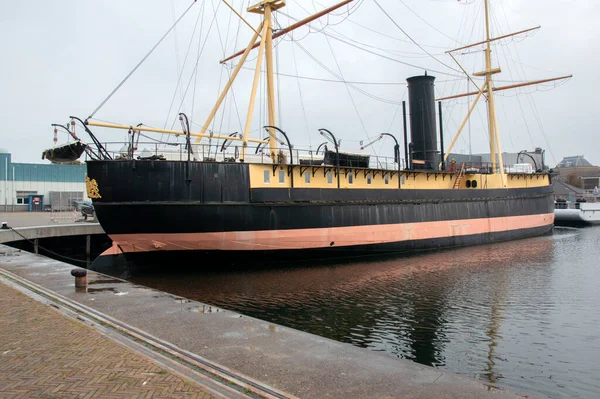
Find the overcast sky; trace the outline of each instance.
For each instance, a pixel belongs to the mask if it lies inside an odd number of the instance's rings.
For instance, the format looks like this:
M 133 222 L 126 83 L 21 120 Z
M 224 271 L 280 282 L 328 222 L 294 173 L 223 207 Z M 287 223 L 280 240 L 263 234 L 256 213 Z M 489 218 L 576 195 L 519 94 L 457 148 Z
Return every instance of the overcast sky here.
M 390 17 L 386 16 L 373 0 L 357 0 L 330 15 L 276 41 L 278 77 L 277 125 L 288 132 L 295 147 L 316 147 L 322 140 L 316 129 L 326 127 L 342 139 L 342 150 L 357 151 L 361 141 L 385 131 L 402 137 L 402 122 L 398 104 L 406 98 L 405 78 L 425 72 L 435 76 L 437 97 L 473 90 L 444 51 L 483 39 L 482 0 L 377 0 Z M 41 152 L 53 145 L 51 123 L 67 123 L 70 114 L 85 119 L 117 85 L 189 6 L 191 0 L 140 0 L 92 2 L 77 0 L 0 2 L 0 118 L 2 122 L 0 146 L 12 152 L 14 162 L 41 162 Z M 565 156 L 583 154 L 591 163 L 600 164 L 599 142 L 594 133 L 598 120 L 597 81 L 600 41 L 600 2 L 593 0 L 491 0 L 493 37 L 540 25 L 542 30 L 499 42 L 493 51 L 494 63 L 504 71 L 495 76 L 497 86 L 570 74 L 575 76 L 561 85 L 549 84 L 498 93 L 497 104 L 502 150 L 514 152 L 540 146 L 547 150 L 549 164 L 555 164 Z M 142 122 L 148 126 L 171 127 L 179 108 L 193 118 L 193 131 L 203 124 L 233 64 L 224 67 L 217 62 L 225 55 L 246 46 L 252 32 L 218 0 L 198 0 L 167 38 L 94 118 L 131 125 Z M 240 131 L 246 117 L 253 71 L 244 68 L 211 128 L 222 133 Z M 486 108 L 480 106 L 453 151 L 480 153 L 490 151 L 484 121 Z M 337 2 L 330 0 L 290 0 L 277 16 L 277 24 L 284 27 L 314 12 Z M 450 141 L 467 111 L 468 99 L 444 102 L 446 146 Z M 469 73 L 483 69 L 481 46 L 457 57 Z M 263 95 L 258 97 L 252 126 L 256 138 L 266 121 Z M 103 142 L 124 140 L 126 131 L 94 129 Z M 258 16 L 244 12 L 249 1 L 229 1 L 255 26 L 259 21 Z M 378 154 L 392 156 L 392 145 L 384 140 L 370 148 Z M 257 50 L 253 51 L 245 67 L 254 67 Z M 341 83 L 340 79 L 353 82 L 352 86 Z

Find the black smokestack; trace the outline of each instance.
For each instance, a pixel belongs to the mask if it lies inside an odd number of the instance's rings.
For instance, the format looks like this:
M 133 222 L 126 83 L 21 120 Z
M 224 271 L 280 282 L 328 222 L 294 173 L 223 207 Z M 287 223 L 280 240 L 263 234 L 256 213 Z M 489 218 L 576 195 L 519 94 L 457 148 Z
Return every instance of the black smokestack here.
M 426 74 L 423 76 L 415 76 L 407 79 L 408 84 L 410 123 L 411 139 L 413 146 L 411 156 L 413 162 L 412 169 L 438 169 L 438 151 L 436 127 L 434 84 L 435 77 Z

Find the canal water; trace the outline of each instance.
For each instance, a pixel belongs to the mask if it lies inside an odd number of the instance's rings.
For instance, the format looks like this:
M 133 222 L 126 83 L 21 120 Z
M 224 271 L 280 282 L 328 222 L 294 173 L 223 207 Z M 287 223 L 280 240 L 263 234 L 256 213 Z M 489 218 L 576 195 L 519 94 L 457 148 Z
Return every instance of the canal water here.
M 175 258 L 170 265 L 130 265 L 119 268 L 94 267 L 99 270 L 151 287 L 336 340 L 465 375 L 511 389 L 557 398 L 599 398 L 600 392 L 600 228 L 556 229 L 552 235 L 513 242 L 404 256 L 381 258 L 364 258 L 337 262 L 283 265 L 257 270 L 201 273 L 204 261 L 200 258 L 178 266 Z

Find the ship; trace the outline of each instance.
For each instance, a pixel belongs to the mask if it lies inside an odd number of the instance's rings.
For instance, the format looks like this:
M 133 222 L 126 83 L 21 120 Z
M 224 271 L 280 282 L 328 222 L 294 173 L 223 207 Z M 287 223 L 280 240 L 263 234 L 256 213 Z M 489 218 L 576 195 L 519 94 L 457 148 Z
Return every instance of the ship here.
M 86 184 L 88 197 L 92 199 L 97 219 L 114 244 L 104 255 L 152 256 L 156 254 L 201 253 L 250 259 L 258 257 L 299 259 L 316 254 L 320 256 L 411 251 L 484 244 L 544 235 L 553 229 L 554 209 L 550 176 L 546 168 L 524 171 L 503 163 L 494 102 L 495 92 L 506 88 L 494 86 L 492 78 L 501 69 L 493 66 L 490 46 L 497 38 L 490 36 L 487 0 L 485 0 L 486 36 L 484 41 L 474 44 L 484 48 L 486 69 L 473 75 L 486 78 L 481 86 L 472 81 L 476 91 L 451 97 L 476 96 L 450 147 L 444 149 L 441 99 L 435 99 L 434 88 L 435 77 L 426 73 L 408 78 L 408 113 L 403 101 L 404 131 L 404 161 L 401 155 L 401 147 L 395 135 L 384 133 L 395 141 L 393 161 L 373 162 L 369 155 L 341 151 L 338 137 L 326 127 L 318 131 L 328 142 L 321 150 L 303 153 L 295 148 L 284 128 L 277 125 L 273 59 L 273 39 L 351 2 L 347 0 L 283 29 L 274 31 L 272 18 L 285 4 L 285 0 L 264 0 L 248 8 L 246 12 L 261 15 L 262 22 L 255 28 L 243 20 L 255 33 L 246 48 L 224 61 L 239 57 L 230 78 L 199 132 L 192 132 L 187 115 L 180 113 L 181 129 L 161 129 L 142 125 L 108 123 L 89 117 L 85 119 L 71 117 L 87 131 L 96 147 L 87 164 Z M 244 133 L 216 134 L 208 129 L 233 81 L 249 55 L 256 47 L 258 52 L 250 103 Z M 489 163 L 452 162 L 447 157 L 478 101 L 486 99 L 491 158 Z M 250 137 L 250 126 L 261 66 L 265 62 L 268 122 L 261 137 Z M 140 135 L 153 133 L 185 137 L 185 145 L 176 152 L 140 153 L 137 145 Z M 116 156 L 102 146 L 91 129 L 121 129 L 129 133 L 128 143 Z M 220 140 L 220 150 L 206 153 L 199 143 Z M 521 86 L 552 80 L 525 83 Z
M 554 212 L 555 216 L 555 226 L 578 227 L 584 227 L 600 224 L 600 203 L 596 202 L 587 202 L 587 200 L 581 198 L 574 201 L 569 201 L 562 199 L 555 200 L 555 208 Z

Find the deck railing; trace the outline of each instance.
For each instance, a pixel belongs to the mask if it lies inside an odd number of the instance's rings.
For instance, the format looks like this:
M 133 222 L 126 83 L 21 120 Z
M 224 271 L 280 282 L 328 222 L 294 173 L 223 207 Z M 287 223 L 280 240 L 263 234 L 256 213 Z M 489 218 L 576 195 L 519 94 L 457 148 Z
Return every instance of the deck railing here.
M 186 161 L 188 154 L 185 142 L 166 143 L 162 142 L 147 141 L 136 143 L 136 148 L 132 151 L 128 142 L 105 142 L 101 143 L 113 159 L 150 159 L 180 161 Z M 211 144 L 192 144 L 191 159 L 195 161 L 241 162 L 241 147 L 239 143 L 227 142 L 224 146 L 221 140 L 220 142 Z M 440 170 L 440 163 L 436 161 L 428 161 L 414 160 L 407 165 L 406 160 L 402 158 L 399 160 L 400 164 L 392 157 L 378 155 L 365 152 L 349 153 L 363 158 L 368 156 L 368 168 L 384 170 Z M 245 163 L 282 164 L 288 164 L 290 160 L 290 149 L 286 147 L 280 147 L 276 155 L 276 162 L 272 160 L 267 147 L 263 146 L 249 145 L 246 152 Z M 294 164 L 314 165 L 335 165 L 331 160 L 327 163 L 324 155 L 326 148 L 313 149 L 299 148 L 292 148 L 292 153 Z M 464 162 L 464 173 L 476 173 L 489 174 L 500 171 L 498 164 L 494 170 L 490 162 Z M 526 164 L 504 165 L 505 173 L 520 174 L 530 174 L 535 172 L 532 165 Z M 440 171 L 458 174 L 463 164 L 456 162 L 446 162 Z M 365 168 L 365 164 L 361 161 L 361 165 L 341 165 L 341 167 L 348 167 Z M 347 155 L 349 152 L 339 151 Z
M 139 142 L 133 152 L 132 152 L 127 142 L 102 142 L 103 146 L 113 159 L 131 159 L 133 154 L 133 159 L 161 159 L 175 161 L 187 161 L 187 149 L 185 143 L 179 143 Z M 191 160 L 198 161 L 241 162 L 241 149 L 239 145 L 225 145 L 221 142 L 217 144 L 192 144 Z M 299 148 L 295 148 L 291 150 L 295 164 L 309 164 L 318 165 L 325 163 L 324 150 L 319 150 Z M 404 159 L 400 159 L 400 168 L 394 158 L 366 153 L 355 153 L 361 156 L 368 156 L 368 168 L 391 170 L 406 169 Z M 244 162 L 270 164 L 274 163 L 265 146 L 254 146 L 248 145 Z M 288 164 L 291 158 L 289 148 L 280 148 L 276 155 L 276 163 L 283 164 Z

